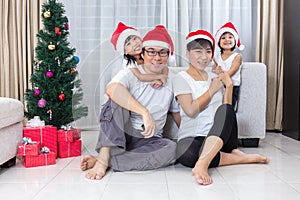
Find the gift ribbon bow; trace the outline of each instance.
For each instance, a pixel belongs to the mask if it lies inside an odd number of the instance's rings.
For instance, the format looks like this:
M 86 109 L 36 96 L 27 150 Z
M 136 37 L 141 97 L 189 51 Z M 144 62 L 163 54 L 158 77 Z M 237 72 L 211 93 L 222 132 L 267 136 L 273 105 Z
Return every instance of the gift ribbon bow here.
M 50 149 L 48 147 L 44 146 L 40 151 L 41 154 L 44 154 L 45 158 L 45 164 L 47 167 L 48 163 L 48 155 L 46 154 L 50 153 Z
M 66 131 L 70 131 L 72 128 L 72 126 L 70 125 L 65 125 L 67 126 L 62 126 L 60 127 Z
M 31 144 L 35 144 L 36 142 L 37 141 L 32 141 L 32 139 L 28 137 L 23 137 L 22 139 L 22 143 L 24 146 L 23 155 L 26 155 L 26 145 Z
M 29 120 L 26 125 L 26 127 L 36 127 L 45 126 L 45 121 L 40 120 L 40 117 L 39 116 L 35 116 L 34 118 Z
M 28 137 L 23 137 L 22 142 L 22 144 L 26 144 L 24 145 L 29 144 L 35 144 L 36 142 L 37 141 L 32 141 L 32 139 Z
M 41 155 L 42 154 L 50 153 L 50 149 L 48 147 L 44 146 L 40 151 Z

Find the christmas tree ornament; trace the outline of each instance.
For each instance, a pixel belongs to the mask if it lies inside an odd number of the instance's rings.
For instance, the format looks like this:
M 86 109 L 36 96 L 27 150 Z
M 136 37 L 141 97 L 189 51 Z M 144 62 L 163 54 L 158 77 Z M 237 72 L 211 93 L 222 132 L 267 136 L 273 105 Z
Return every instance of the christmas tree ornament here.
M 61 35 L 60 28 L 59 27 L 55 27 L 55 34 L 60 35 Z
M 38 101 L 38 106 L 39 108 L 43 108 L 46 107 L 46 100 L 42 98 Z
M 36 70 L 40 70 L 40 65 L 41 61 L 37 60 L 36 61 L 35 59 L 34 64 Z
M 48 44 L 48 49 L 52 51 L 53 50 L 55 50 L 55 45 L 51 44 L 53 43 L 51 41 L 49 45 Z
M 59 94 L 58 98 L 60 101 L 64 101 L 65 99 L 65 95 L 66 94 L 63 93 Z
M 51 17 L 51 13 L 49 9 L 48 11 L 45 11 L 43 15 L 45 19 L 49 19 Z
M 67 22 L 65 25 L 66 30 L 69 30 L 69 24 Z
M 73 56 L 74 61 L 75 59 L 75 64 L 78 64 L 80 59 L 79 58 L 78 56 Z
M 60 66 L 60 61 L 59 57 L 57 57 L 54 59 L 58 61 L 57 62 L 58 66 Z
M 52 120 L 52 110 L 50 109 L 46 112 L 49 113 L 49 119 Z
M 70 74 L 72 75 L 76 73 L 76 71 L 73 67 L 71 70 L 70 68 Z
M 35 89 L 34 91 L 34 95 L 37 96 L 39 96 L 40 92 L 40 90 L 39 89 Z
M 80 89 L 74 86 L 74 87 L 75 88 L 71 89 L 73 93 L 74 94 L 78 92 L 79 90 Z
M 54 76 L 53 72 L 49 70 L 49 71 L 46 72 L 46 76 L 50 78 L 52 78 Z

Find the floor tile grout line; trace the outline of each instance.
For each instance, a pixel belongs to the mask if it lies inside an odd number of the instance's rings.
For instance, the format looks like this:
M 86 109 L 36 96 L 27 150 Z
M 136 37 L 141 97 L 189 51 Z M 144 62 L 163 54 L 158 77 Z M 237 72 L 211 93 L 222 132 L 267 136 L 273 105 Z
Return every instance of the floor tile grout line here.
M 52 181 L 60 174 L 61 174 L 64 169 L 70 164 L 73 159 L 74 161 L 74 157 L 72 160 L 70 160 L 68 164 L 59 170 L 59 172 L 54 176 L 50 179 L 49 180 L 41 189 L 34 194 L 32 200 L 34 200 L 38 194 L 44 190 L 48 185 L 49 187 L 49 183 L 50 185 Z
M 171 200 L 170 192 L 169 188 L 169 184 L 167 176 L 166 168 L 167 170 L 166 166 L 164 169 L 165 179 L 167 191 L 168 197 L 169 200 Z
M 237 199 L 238 200 L 240 200 L 240 198 L 236 192 L 235 192 L 234 188 L 232 188 L 231 184 L 228 182 L 219 170 L 220 169 L 216 168 L 217 173 L 220 175 L 228 187 L 230 188 L 231 192 L 233 192 L 233 193 Z

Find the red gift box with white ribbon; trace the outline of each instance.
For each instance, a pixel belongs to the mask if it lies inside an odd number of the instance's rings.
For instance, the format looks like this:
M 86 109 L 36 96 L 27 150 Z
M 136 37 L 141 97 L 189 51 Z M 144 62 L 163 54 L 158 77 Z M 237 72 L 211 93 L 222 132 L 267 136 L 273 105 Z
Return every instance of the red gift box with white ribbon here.
M 17 155 L 20 156 L 37 155 L 39 154 L 39 151 L 41 147 L 40 142 L 33 142 L 35 143 L 25 144 L 18 144 L 18 151 Z
M 74 142 L 76 140 L 80 139 L 81 135 L 81 130 L 77 128 L 73 128 L 69 130 L 67 130 L 61 129 L 57 131 L 58 138 L 57 141 L 60 142 Z
M 43 153 L 35 156 L 31 155 L 23 157 L 23 165 L 27 168 L 41 166 L 53 165 L 56 164 L 56 154 L 54 152 L 51 152 L 47 153 Z
M 76 140 L 73 142 L 58 142 L 58 157 L 61 158 L 65 158 L 79 156 L 81 155 L 82 145 L 82 141 L 80 140 Z
M 24 127 L 23 130 L 23 135 L 24 137 L 28 137 L 32 139 L 32 141 L 37 141 L 41 143 L 41 146 L 47 146 L 51 151 L 51 152 L 55 153 L 55 156 L 57 156 L 57 129 L 55 126 L 51 126 L 47 125 L 48 126 L 32 127 Z

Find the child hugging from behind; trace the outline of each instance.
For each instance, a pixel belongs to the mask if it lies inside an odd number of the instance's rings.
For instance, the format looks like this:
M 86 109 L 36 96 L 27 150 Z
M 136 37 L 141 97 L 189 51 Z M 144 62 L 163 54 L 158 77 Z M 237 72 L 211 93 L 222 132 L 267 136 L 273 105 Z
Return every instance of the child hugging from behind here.
M 124 54 L 123 61 L 123 65 L 122 63 L 124 69 L 130 69 L 135 76 L 142 82 L 151 82 L 151 87 L 157 88 L 166 84 L 168 75 L 168 69 L 167 65 L 163 70 L 163 73 L 158 75 L 146 74 L 142 74 L 137 67 L 138 65 L 143 64 L 143 58 L 141 57 L 142 49 L 142 41 L 141 36 L 138 30 L 132 27 L 127 26 L 123 23 L 119 21 L 118 25 L 111 38 L 111 42 L 114 46 L 115 50 L 120 52 Z

